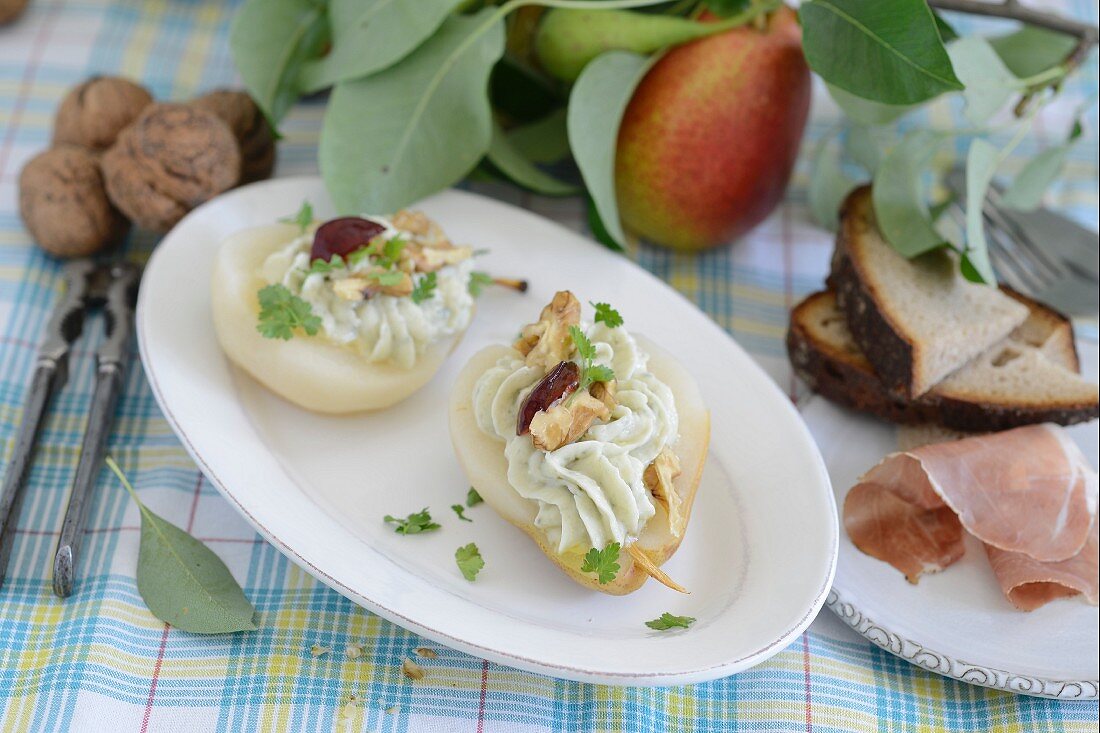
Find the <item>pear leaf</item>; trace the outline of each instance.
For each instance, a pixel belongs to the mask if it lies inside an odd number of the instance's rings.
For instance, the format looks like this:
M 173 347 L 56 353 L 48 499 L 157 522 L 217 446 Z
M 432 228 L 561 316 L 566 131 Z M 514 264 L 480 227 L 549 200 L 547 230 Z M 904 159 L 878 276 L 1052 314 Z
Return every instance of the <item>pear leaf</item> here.
M 299 78 L 304 64 L 321 53 L 330 38 L 324 3 L 319 0 L 246 0 L 237 13 L 230 29 L 230 45 L 235 64 L 246 87 L 274 127 L 296 101 L 302 89 Z
M 814 157 L 808 195 L 811 212 L 816 222 L 821 226 L 831 231 L 836 231 L 838 222 L 838 211 L 842 201 L 854 185 L 853 181 L 845 175 L 841 167 L 839 151 L 836 146 L 831 144 L 828 138 L 824 138 L 818 144 Z
M 966 85 L 963 95 L 966 101 L 965 115 L 973 125 L 982 125 L 1007 102 L 1012 95 L 1022 89 L 1024 85 L 1005 65 L 987 41 L 981 37 L 971 36 L 953 42 L 948 49 L 954 67 L 959 77 Z
M 494 123 L 492 136 L 487 156 L 488 160 L 509 179 L 515 183 L 534 192 L 552 196 L 562 196 L 574 194 L 580 190 L 577 186 L 561 181 L 540 169 L 521 152 L 498 124 Z
M 1039 74 L 1063 62 L 1076 47 L 1077 41 L 1074 37 L 1035 26 L 1025 25 L 1017 31 L 988 39 L 989 43 L 1008 69 L 1017 77 L 1024 78 Z
M 856 124 L 849 127 L 845 136 L 844 153 L 864 169 L 867 173 L 872 175 L 876 172 L 883 155 L 883 146 L 880 139 L 882 130 L 873 126 Z
M 968 151 L 966 163 L 966 247 L 962 254 L 962 273 L 968 280 L 990 284 L 996 284 L 996 279 L 988 255 L 983 208 L 987 193 L 1000 160 L 998 150 L 989 142 L 981 138 L 973 139 Z
M 1058 177 L 1065 165 L 1069 152 L 1081 137 L 1083 131 L 1080 121 L 1075 121 L 1068 137 L 1064 143 L 1042 150 L 1033 157 L 1016 176 L 1012 183 L 1001 198 L 1002 205 L 1022 211 L 1032 211 L 1039 207 L 1043 195 L 1053 181 Z
M 963 85 L 954 72 L 934 17 L 925 0 L 812 0 L 801 5 L 799 13 L 803 28 L 803 46 L 808 63 L 825 81 L 858 97 L 889 105 L 910 105 L 923 102 L 946 92 L 961 90 Z
M 859 97 L 831 84 L 825 84 L 831 98 L 852 121 L 862 125 L 884 125 L 894 121 L 916 108 L 916 105 L 894 105 L 884 104 Z
M 536 121 L 508 130 L 507 135 L 511 144 L 527 159 L 536 163 L 554 163 L 569 155 L 570 151 L 566 126 L 566 111 L 563 107 Z
M 493 7 L 473 15 L 448 17 L 433 36 L 413 54 L 390 67 L 365 78 L 336 84 L 324 118 L 319 157 L 321 171 L 339 212 L 350 214 L 365 211 L 393 211 L 457 182 L 472 169 L 489 149 L 492 132 L 491 109 L 485 92 L 491 68 L 504 51 L 503 23 Z M 369 120 L 369 134 L 364 129 Z
M 872 193 L 874 211 L 878 225 L 888 243 L 903 256 L 911 258 L 945 245 L 943 237 L 936 230 L 926 202 L 921 176 L 936 151 L 946 138 L 944 134 L 926 130 L 919 130 L 908 134 L 884 157 L 874 177 Z
M 304 91 L 311 92 L 326 88 L 338 82 L 366 76 L 392 65 L 406 56 L 432 35 L 461 0 L 418 0 L 414 4 L 397 0 L 331 0 L 329 11 L 332 40 L 332 50 L 324 57 L 306 62 L 302 68 L 301 85 Z
M 136 578 L 138 591 L 149 609 L 157 618 L 183 631 L 204 634 L 226 633 L 257 629 L 254 609 L 222 560 L 208 548 L 188 533 L 163 519 L 145 506 L 115 461 L 109 457 L 105 460 L 136 503 L 141 513 L 141 533 Z
M 596 211 L 611 241 L 621 246 L 626 242 L 618 211 L 615 187 L 615 158 L 618 133 L 622 117 L 637 85 L 649 67 L 649 60 L 637 54 L 623 51 L 609 51 L 598 57 L 587 66 L 574 86 L 570 96 L 567 114 L 567 128 L 570 145 Z

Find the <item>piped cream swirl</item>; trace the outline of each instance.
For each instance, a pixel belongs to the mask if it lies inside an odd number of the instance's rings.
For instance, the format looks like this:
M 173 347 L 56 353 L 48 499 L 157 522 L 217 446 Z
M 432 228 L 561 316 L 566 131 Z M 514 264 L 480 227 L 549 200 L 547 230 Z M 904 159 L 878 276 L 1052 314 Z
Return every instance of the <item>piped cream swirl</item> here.
M 662 449 L 677 440 L 678 417 L 671 389 L 647 370 L 648 357 L 626 330 L 598 323 L 585 330 L 596 349 L 596 362 L 613 368 L 617 379 L 616 404 L 609 421 L 593 424 L 579 440 L 549 452 L 535 448 L 530 435 L 516 436 L 516 417 L 523 400 L 544 375 L 543 370 L 527 366 L 519 351 L 502 358 L 477 381 L 472 398 L 477 422 L 481 430 L 504 441 L 509 483 L 521 496 L 539 503 L 535 522 L 560 553 L 572 549 L 602 548 L 612 541 L 625 544 L 637 537 L 656 510 L 642 479 L 644 471 Z

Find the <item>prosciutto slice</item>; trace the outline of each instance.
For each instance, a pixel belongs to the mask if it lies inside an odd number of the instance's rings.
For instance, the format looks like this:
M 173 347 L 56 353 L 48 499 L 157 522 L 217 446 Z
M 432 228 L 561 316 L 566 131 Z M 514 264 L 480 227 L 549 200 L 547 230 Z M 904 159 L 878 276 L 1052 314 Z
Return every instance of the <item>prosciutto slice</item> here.
M 1096 603 L 1096 548 L 1094 522 L 1097 500 L 1097 475 L 1076 446 L 1057 425 L 1039 425 L 923 446 L 890 455 L 864 475 L 846 497 L 843 510 L 845 527 L 854 544 L 862 551 L 894 566 L 915 584 L 922 573 L 942 570 L 963 555 L 963 529 L 983 542 L 1007 597 L 1020 608 L 1034 608 L 1060 595 L 1084 593 L 1091 603 Z

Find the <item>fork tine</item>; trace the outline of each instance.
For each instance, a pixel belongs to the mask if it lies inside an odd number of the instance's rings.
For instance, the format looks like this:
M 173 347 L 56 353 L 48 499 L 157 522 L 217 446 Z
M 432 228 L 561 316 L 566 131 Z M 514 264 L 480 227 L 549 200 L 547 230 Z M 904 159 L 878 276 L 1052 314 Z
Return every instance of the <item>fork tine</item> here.
M 1043 291 L 1050 284 L 1038 274 L 1030 260 L 1020 255 L 1019 249 L 1013 246 L 1011 242 L 1002 231 L 993 227 L 989 227 L 987 232 L 991 259 L 1000 266 L 997 270 L 1003 274 L 1009 271 L 1013 273 L 1015 281 L 1009 283 L 1013 288 L 1030 295 Z
M 1042 247 L 1031 239 L 1026 232 L 1010 220 L 1003 216 L 1000 209 L 991 201 L 987 199 L 983 208 L 983 215 L 990 228 L 1000 231 L 1021 255 L 1032 261 L 1035 267 L 1049 283 L 1062 279 L 1068 274 L 1065 268 L 1045 252 Z

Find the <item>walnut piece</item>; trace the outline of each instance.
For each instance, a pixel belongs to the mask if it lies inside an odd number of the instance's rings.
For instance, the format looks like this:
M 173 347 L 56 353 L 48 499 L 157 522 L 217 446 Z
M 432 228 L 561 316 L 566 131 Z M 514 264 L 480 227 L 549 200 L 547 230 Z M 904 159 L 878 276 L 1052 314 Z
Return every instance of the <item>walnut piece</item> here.
M 127 79 L 117 77 L 97 76 L 91 78 L 69 91 L 60 104 L 56 116 L 53 133 L 53 144 L 76 144 L 95 150 L 104 150 L 114 144 L 120 132 L 134 121 L 144 109 L 153 103 L 153 98 L 145 88 Z
M 467 246 L 439 248 L 425 247 L 419 247 L 411 245 L 405 249 L 411 249 L 410 255 L 417 271 L 422 272 L 431 272 L 436 271 L 447 265 L 454 265 L 471 257 L 473 253 L 472 248 Z
M 74 257 L 90 255 L 119 240 L 126 232 L 128 224 L 108 199 L 97 159 L 92 152 L 78 146 L 64 145 L 43 152 L 31 159 L 22 170 L 19 181 L 19 199 L 20 213 L 27 228 L 41 248 L 58 257 Z
M 665 509 L 668 517 L 670 532 L 675 537 L 680 537 L 684 529 L 685 520 L 681 508 L 682 501 L 674 486 L 674 480 L 682 472 L 679 460 L 675 453 L 666 447 L 657 456 L 645 470 L 643 474 L 643 483 L 653 496 Z
M 574 348 L 568 327 L 579 324 L 581 305 L 570 291 L 559 291 L 542 311 L 539 320 L 524 327 L 519 338 L 512 346 L 525 355 L 527 366 L 539 366 L 545 371 L 568 359 Z
M 395 213 L 391 221 L 394 227 L 412 234 L 416 243 L 428 247 L 450 247 L 452 244 L 439 225 L 422 212 L 402 209 Z
M 240 183 L 247 183 L 269 178 L 273 170 L 276 157 L 275 135 L 267 119 L 251 97 L 244 91 L 224 89 L 219 89 L 200 96 L 190 103 L 195 106 L 213 113 L 227 123 L 237 139 L 242 158 Z
M 584 434 L 596 419 L 606 420 L 611 414 L 604 403 L 584 391 L 577 393 L 567 400 L 552 406 L 549 410 L 536 413 L 530 424 L 530 431 L 535 447 L 545 451 L 552 451 L 577 440 Z
M 617 380 L 612 380 L 608 382 L 596 382 L 589 387 L 589 391 L 592 396 L 605 404 L 609 411 L 614 409 L 617 404 L 615 397 L 617 389 Z
M 400 282 L 390 285 L 381 285 L 376 278 L 357 275 L 338 280 L 333 283 L 334 292 L 342 299 L 356 301 L 365 299 L 375 294 L 380 294 L 401 297 L 410 295 L 414 288 L 411 276 L 407 273 L 401 273 L 403 278 Z M 394 272 L 380 268 L 372 268 L 368 273 L 375 272 L 379 273 Z
M 166 231 L 191 209 L 235 185 L 240 177 L 241 158 L 236 139 L 228 125 L 213 113 L 193 106 L 178 104 L 154 104 L 146 108 L 134 123 L 121 132 L 115 144 L 103 155 L 102 164 L 108 194 L 116 206 L 139 226 L 156 231 Z

